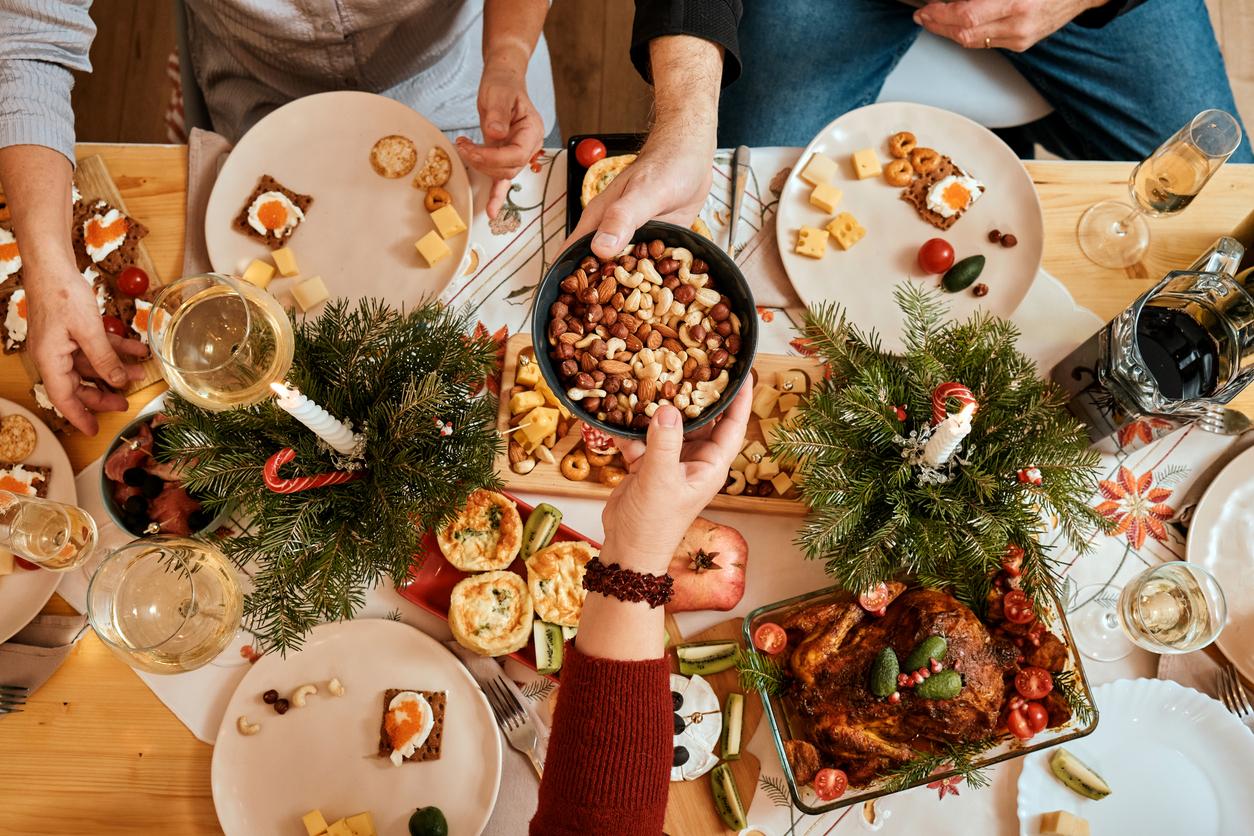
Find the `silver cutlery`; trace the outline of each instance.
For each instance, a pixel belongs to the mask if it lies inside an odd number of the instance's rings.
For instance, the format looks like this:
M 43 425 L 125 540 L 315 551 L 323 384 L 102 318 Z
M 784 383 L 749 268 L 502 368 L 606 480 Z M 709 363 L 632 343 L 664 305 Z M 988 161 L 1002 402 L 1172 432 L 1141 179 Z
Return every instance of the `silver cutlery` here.
M 1200 427 L 1207 432 L 1224 435 L 1240 436 L 1254 429 L 1254 422 L 1246 415 L 1239 410 L 1217 405 L 1207 405 L 1198 422 Z
M 28 690 L 25 686 L 7 685 L 0 685 L 0 715 L 20 712 L 27 699 Z
M 1212 405 L 1204 408 L 1204 413 L 1197 419 L 1197 427 L 1212 434 L 1237 437 L 1235 441 L 1200 474 L 1194 479 L 1191 486 L 1182 499 L 1175 504 L 1176 511 L 1171 521 L 1186 520 L 1212 482 L 1229 463 L 1248 448 L 1254 441 L 1240 441 L 1241 437 L 1254 430 L 1254 421 L 1238 410 Z
M 543 765 L 536 751 L 538 738 L 530 715 L 518 700 L 513 691 L 500 675 L 491 680 L 479 684 L 487 697 L 499 726 L 512 747 L 528 756 L 538 776 L 543 777 Z
M 736 148 L 733 154 L 731 178 L 731 187 L 732 195 L 729 218 L 729 227 L 727 253 L 735 258 L 736 236 L 747 178 L 749 174 L 750 160 L 750 151 L 747 146 L 741 145 Z
M 1254 720 L 1254 707 L 1247 693 L 1235 667 L 1232 663 L 1226 663 L 1221 668 L 1218 688 L 1222 701 L 1229 711 L 1238 716 L 1246 726 L 1254 730 L 1251 724 Z

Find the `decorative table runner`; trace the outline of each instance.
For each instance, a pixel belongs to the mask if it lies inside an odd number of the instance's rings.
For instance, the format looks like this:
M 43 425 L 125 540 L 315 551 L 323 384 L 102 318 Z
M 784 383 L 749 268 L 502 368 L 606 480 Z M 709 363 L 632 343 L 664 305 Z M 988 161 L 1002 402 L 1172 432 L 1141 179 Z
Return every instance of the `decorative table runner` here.
M 1100 582 L 1119 586 L 1147 565 L 1183 556 L 1183 542 L 1173 528 L 1163 525 L 1173 499 L 1186 493 L 1191 478 L 1226 447 L 1230 440 L 1188 427 L 1159 438 L 1162 429 L 1147 421 L 1128 432 L 1128 451 L 1104 457 L 1101 491 L 1094 494 L 1093 504 L 1120 522 L 1118 534 L 1099 535 L 1095 551 L 1079 560 L 1058 538 L 1058 558 L 1065 568 L 1069 590 Z M 471 267 L 440 295 L 447 304 L 473 306 L 479 326 L 503 346 L 509 335 L 528 328 L 532 290 L 565 241 L 566 163 L 564 151 L 547 151 L 516 179 L 501 214 L 492 222 L 482 212 L 487 180 L 471 174 L 478 208 L 473 221 Z M 689 635 L 761 605 L 828 585 L 821 563 L 806 561 L 792 543 L 798 518 L 708 512 L 711 517 L 740 529 L 751 547 L 747 594 L 733 613 L 686 613 L 678 615 L 680 630 Z M 938 793 L 947 803 L 938 809 L 936 789 L 921 788 L 880 801 L 878 809 L 889 814 L 895 830 L 912 826 L 929 833 L 1004 833 L 1017 831 L 1015 802 L 1018 760 L 991 769 L 992 787 L 972 792 L 959 785 Z M 1023 332 L 1020 348 L 1036 360 L 1043 373 L 1102 325 L 1098 318 L 1076 304 L 1059 280 L 1042 271 L 1013 319 Z M 175 676 L 138 675 L 198 738 L 212 744 L 228 700 L 245 670 L 247 649 L 234 648 L 201 670 Z M 819 817 L 804 816 L 792 808 L 765 721 L 748 747 L 762 760 L 762 775 L 749 812 L 749 821 L 773 836 L 851 832 L 859 828 L 860 808 L 852 807 Z M 774 215 L 778 186 L 800 153 L 796 148 L 755 148 L 736 241 L 742 249 Z M 396 617 L 442 640 L 450 636 L 444 622 L 404 600 L 393 590 L 384 586 L 370 591 L 361 617 Z M 721 151 L 714 163 L 714 187 L 701 214 L 722 245 L 727 241 L 730 156 Z M 762 353 L 796 354 L 791 310 L 759 305 Z M 131 539 L 111 525 L 99 501 L 99 460 L 78 475 L 79 498 L 101 525 L 102 544 L 109 548 Z M 1155 658 L 1138 650 L 1124 661 L 1108 664 L 1086 661 L 1093 684 L 1119 678 L 1155 675 Z M 600 501 L 563 498 L 560 504 L 568 524 L 595 539 L 601 538 Z M 505 668 L 546 718 L 554 685 L 509 660 Z M 489 833 L 524 833 L 528 822 L 512 814 L 505 786 Z M 75 607 L 83 609 L 90 565 L 65 577 L 59 591 Z M 789 304 L 771 276 L 747 275 L 750 285 L 762 285 L 762 297 L 779 305 Z M 202 218 L 189 216 L 189 229 L 202 226 Z M 534 792 L 534 781 L 518 789 Z

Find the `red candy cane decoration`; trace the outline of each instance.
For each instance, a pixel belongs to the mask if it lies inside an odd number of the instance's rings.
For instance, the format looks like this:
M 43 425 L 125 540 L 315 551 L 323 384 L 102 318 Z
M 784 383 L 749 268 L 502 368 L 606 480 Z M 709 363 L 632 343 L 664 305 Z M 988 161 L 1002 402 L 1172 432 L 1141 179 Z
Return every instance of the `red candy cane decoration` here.
M 358 480 L 364 476 L 364 471 L 332 471 L 312 476 L 306 476 L 289 479 L 281 477 L 279 472 L 282 467 L 295 459 L 296 454 L 293 448 L 283 448 L 270 457 L 263 468 L 263 476 L 266 486 L 275 493 L 289 494 L 307 490 L 346 483 Z
M 979 406 L 972 393 L 966 386 L 955 382 L 947 382 L 939 385 L 934 389 L 932 396 L 932 422 L 934 426 L 942 422 L 948 416 L 948 400 L 954 399 L 964 406 L 970 405 Z

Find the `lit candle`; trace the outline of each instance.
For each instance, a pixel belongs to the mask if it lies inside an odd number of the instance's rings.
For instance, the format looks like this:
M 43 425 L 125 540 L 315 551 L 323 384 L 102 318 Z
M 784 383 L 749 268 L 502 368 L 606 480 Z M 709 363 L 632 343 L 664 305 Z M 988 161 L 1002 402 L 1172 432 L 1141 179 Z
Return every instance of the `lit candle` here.
M 976 408 L 975 403 L 967 403 L 959 412 L 948 416 L 938 425 L 923 449 L 923 462 L 932 467 L 938 467 L 948 462 L 962 442 L 971 431 L 971 420 Z
M 277 405 L 290 414 L 342 455 L 351 455 L 357 449 L 360 437 L 354 433 L 343 423 L 332 416 L 323 408 L 295 389 L 273 382 L 270 386 L 277 396 Z

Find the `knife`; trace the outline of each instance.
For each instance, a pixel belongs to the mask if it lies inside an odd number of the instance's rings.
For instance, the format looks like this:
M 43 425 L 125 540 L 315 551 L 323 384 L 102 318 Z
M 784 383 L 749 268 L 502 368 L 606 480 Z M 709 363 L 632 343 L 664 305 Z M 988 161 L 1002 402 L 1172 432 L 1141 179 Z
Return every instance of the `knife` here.
M 731 183 L 732 200 L 731 200 L 727 251 L 734 259 L 735 255 L 736 234 L 739 222 L 746 182 L 749 173 L 750 157 L 750 151 L 747 146 L 741 145 L 735 149 L 732 162 Z

